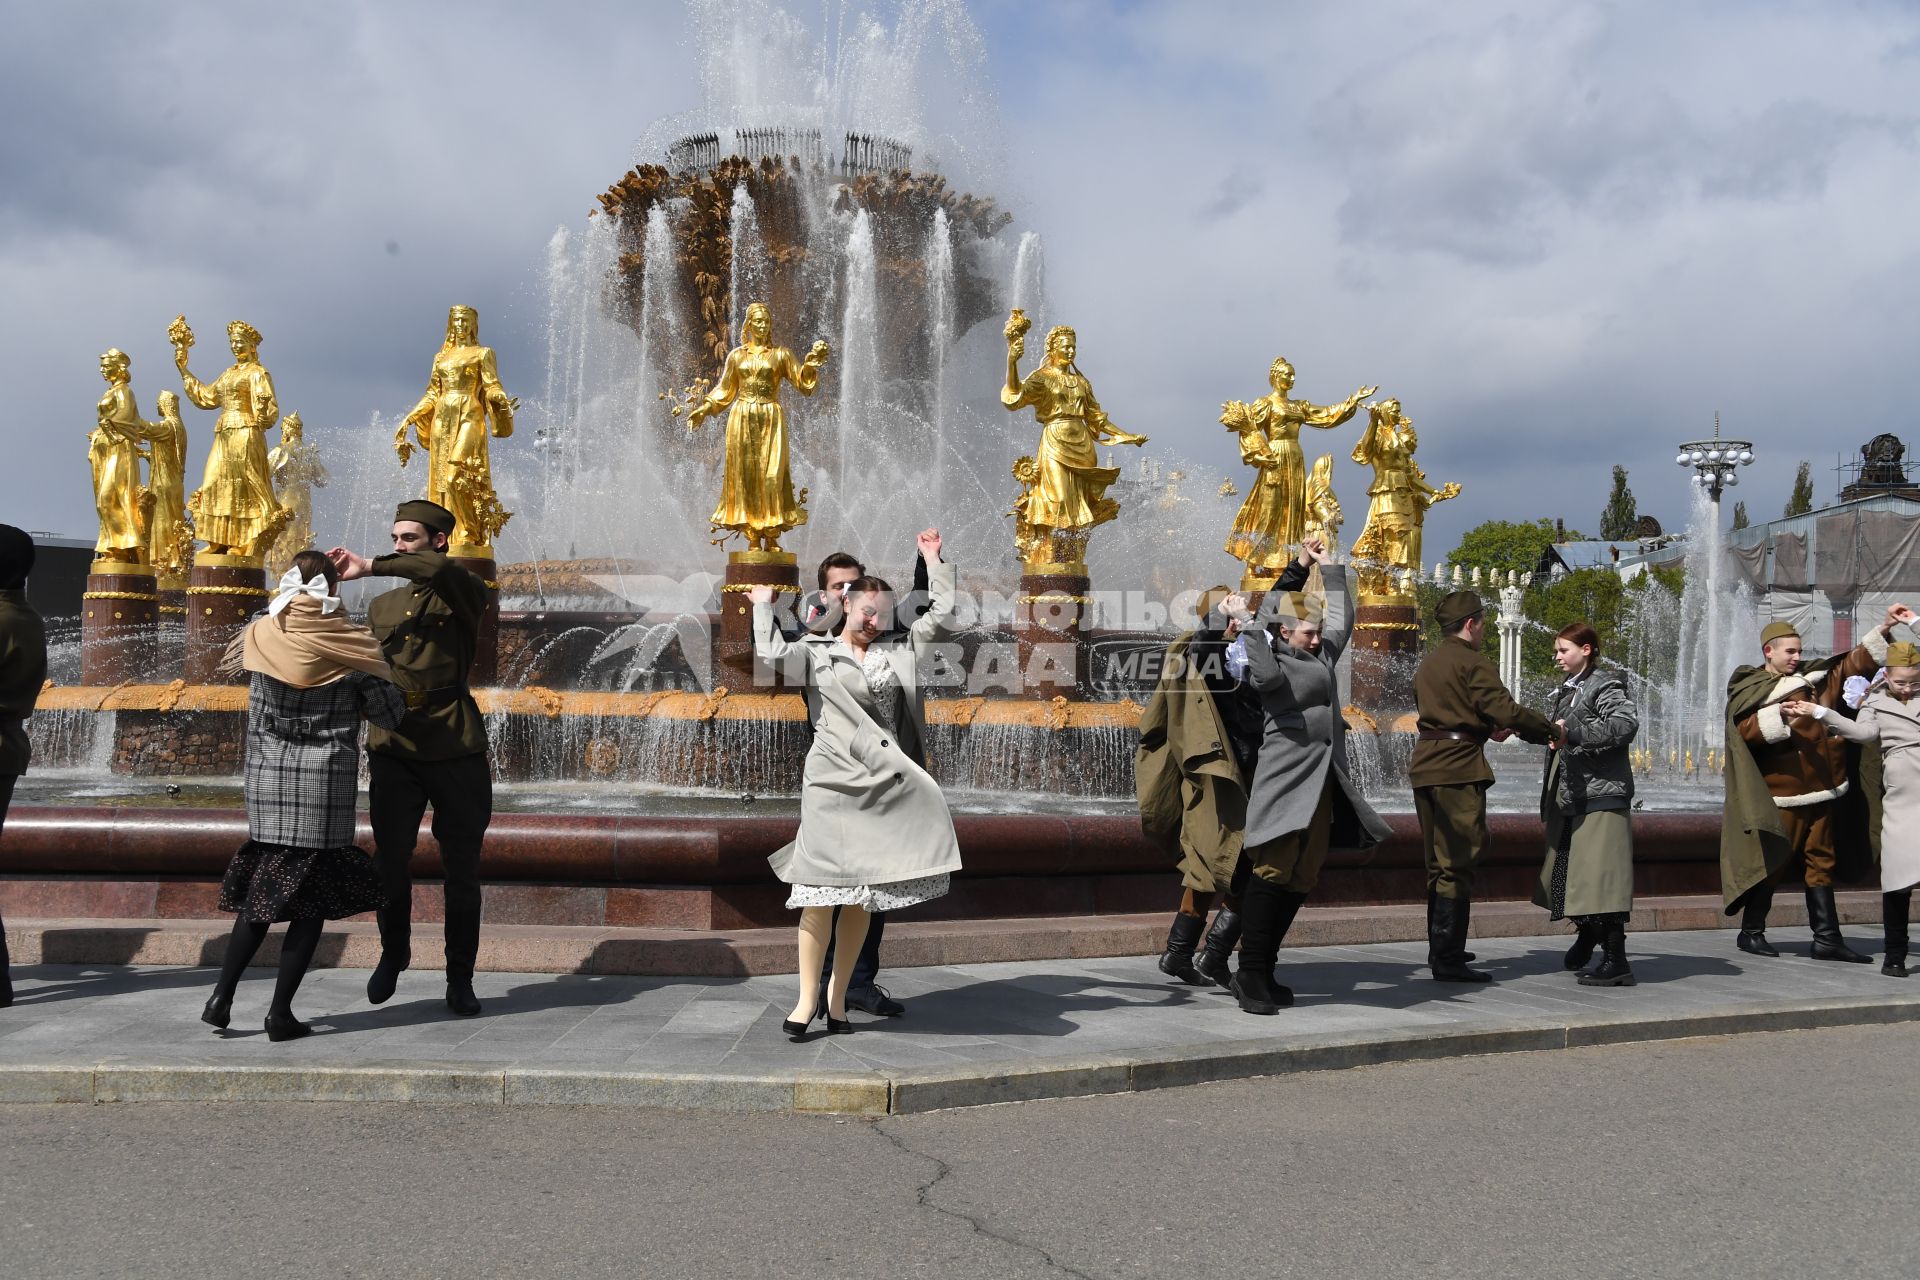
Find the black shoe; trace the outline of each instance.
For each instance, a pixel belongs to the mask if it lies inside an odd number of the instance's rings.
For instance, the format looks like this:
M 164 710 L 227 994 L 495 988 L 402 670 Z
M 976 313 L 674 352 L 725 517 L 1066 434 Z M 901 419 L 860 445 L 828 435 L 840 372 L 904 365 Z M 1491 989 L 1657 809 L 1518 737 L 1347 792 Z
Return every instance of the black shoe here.
M 849 989 L 846 1002 L 849 1009 L 856 1009 L 874 1016 L 897 1017 L 905 1013 L 905 1004 L 892 998 L 886 990 L 875 983 L 866 986 Z
M 851 1034 L 854 1030 L 854 1026 L 850 1021 L 837 1019 L 828 1014 L 826 1018 L 827 1034 L 832 1035 Z
M 1742 904 L 1742 924 L 1735 944 L 1744 952 L 1762 957 L 1775 958 L 1781 954 L 1767 940 L 1765 933 L 1773 897 L 1772 885 L 1761 884 L 1748 891 Z
M 1603 927 L 1603 958 L 1590 970 L 1579 975 L 1577 983 L 1587 986 L 1637 986 L 1637 980 L 1631 969 L 1626 956 L 1624 920 L 1607 920 Z
M 300 1038 L 312 1034 L 312 1025 L 300 1021 L 291 1014 L 281 1015 L 269 1012 L 264 1023 L 266 1033 L 270 1041 L 279 1042 Z
M 1883 895 L 1883 911 L 1885 950 L 1881 971 L 1885 976 L 1908 977 L 1906 963 L 1910 945 L 1909 922 L 1912 889 L 1908 888 Z
M 1813 933 L 1813 942 L 1810 951 L 1811 957 L 1816 960 L 1856 963 L 1870 963 L 1870 957 L 1854 951 L 1848 946 L 1840 932 L 1837 906 L 1832 888 L 1828 886 L 1810 887 L 1805 890 L 1810 926 Z
M 200 1016 L 200 1020 L 218 1029 L 229 1028 L 232 997 L 215 992 L 207 1001 Z
M 1769 943 L 1764 932 L 1743 929 L 1737 934 L 1736 945 L 1741 951 L 1764 957 L 1778 957 L 1780 953 Z
M 477 1016 L 481 1011 L 481 1005 L 474 992 L 470 979 L 452 979 L 447 983 L 446 1002 L 451 1011 L 459 1016 L 466 1017 Z
M 1195 968 L 1194 955 L 1205 925 L 1204 917 L 1176 913 L 1167 938 L 1166 949 L 1157 961 L 1160 972 L 1190 985 L 1203 986 L 1212 985 L 1212 980 Z
M 1904 978 L 1909 976 L 1909 972 L 1903 957 L 1897 960 L 1889 956 L 1881 966 L 1882 975 Z
M 1602 941 L 1602 927 L 1590 917 L 1583 917 L 1576 921 L 1578 934 L 1563 958 L 1563 965 L 1566 970 L 1575 971 L 1586 968 L 1596 948 Z
M 1242 931 L 1241 916 L 1236 910 L 1223 906 L 1216 914 L 1212 925 L 1205 935 L 1203 946 L 1193 962 L 1193 968 L 1200 977 L 1223 988 L 1229 987 L 1232 976 L 1231 957 Z
M 370 1003 L 376 1005 L 383 1004 L 392 997 L 395 991 L 399 974 L 409 966 L 408 959 L 383 950 L 381 957 L 368 979 L 366 995 Z
M 1470 925 L 1470 904 L 1468 900 L 1436 896 L 1433 906 L 1433 919 L 1429 934 L 1429 964 L 1432 977 L 1437 981 L 1467 983 L 1486 983 L 1492 980 L 1493 975 L 1467 967 L 1464 944 Z
M 816 994 L 816 1002 L 806 1019 L 798 1022 L 788 1019 L 783 1019 L 781 1025 L 784 1033 L 794 1042 L 804 1041 L 811 1023 L 823 1014 L 827 1005 L 824 990 Z
M 1272 969 L 1264 966 L 1250 967 L 1244 960 L 1230 981 L 1229 988 L 1244 1012 L 1259 1015 L 1275 1015 L 1281 1007 L 1292 1006 L 1293 994 L 1290 989 L 1274 980 Z

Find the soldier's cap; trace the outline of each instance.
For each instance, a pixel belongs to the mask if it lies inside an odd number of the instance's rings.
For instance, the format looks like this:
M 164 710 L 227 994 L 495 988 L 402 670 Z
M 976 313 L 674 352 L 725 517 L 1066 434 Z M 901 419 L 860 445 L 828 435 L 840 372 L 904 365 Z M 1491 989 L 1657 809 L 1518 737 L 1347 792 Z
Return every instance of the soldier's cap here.
M 1790 623 L 1783 621 L 1776 621 L 1764 628 L 1761 634 L 1761 642 L 1763 647 L 1786 638 L 1800 638 L 1796 627 Z
M 1476 593 L 1469 590 L 1450 592 L 1439 601 L 1435 611 L 1435 619 L 1442 632 L 1452 632 L 1469 619 L 1484 613 L 1484 603 Z
M 0 524 L 0 589 L 22 589 L 32 569 L 36 555 L 35 545 L 29 534 L 15 526 Z
M 411 521 L 419 523 L 431 531 L 451 536 L 457 524 L 453 513 L 441 505 L 425 499 L 414 499 L 400 503 L 396 509 L 394 521 Z
M 1884 664 L 1887 668 L 1900 667 L 1920 667 L 1920 646 L 1910 642 L 1902 641 L 1892 643 L 1888 649 Z

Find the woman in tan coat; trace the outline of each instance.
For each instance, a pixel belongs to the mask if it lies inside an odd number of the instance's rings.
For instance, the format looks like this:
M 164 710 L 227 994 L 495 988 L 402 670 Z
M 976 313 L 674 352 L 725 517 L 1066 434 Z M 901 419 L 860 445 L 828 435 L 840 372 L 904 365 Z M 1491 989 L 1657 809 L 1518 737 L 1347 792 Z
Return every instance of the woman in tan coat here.
M 787 905 L 799 908 L 799 999 L 782 1028 L 797 1041 L 821 1012 L 817 983 L 830 930 L 834 932 L 834 961 L 824 1006 L 830 1033 L 848 1033 L 845 994 L 873 912 L 897 910 L 944 895 L 961 860 L 950 814 L 938 785 L 925 768 L 925 728 L 921 682 L 931 646 L 952 615 L 955 589 L 954 566 L 940 561 L 941 535 L 931 528 L 918 535 L 918 549 L 928 568 L 931 607 L 905 632 L 892 632 L 892 589 L 879 578 L 864 576 L 850 584 L 845 595 L 846 620 L 838 635 L 810 634 L 795 642 L 784 639 L 776 626 L 772 587 L 756 587 L 751 593 L 756 653 L 805 686 L 814 737 L 803 767 L 800 824 L 794 840 L 769 858 L 777 878 L 793 887 Z M 834 908 L 842 908 L 836 932 Z

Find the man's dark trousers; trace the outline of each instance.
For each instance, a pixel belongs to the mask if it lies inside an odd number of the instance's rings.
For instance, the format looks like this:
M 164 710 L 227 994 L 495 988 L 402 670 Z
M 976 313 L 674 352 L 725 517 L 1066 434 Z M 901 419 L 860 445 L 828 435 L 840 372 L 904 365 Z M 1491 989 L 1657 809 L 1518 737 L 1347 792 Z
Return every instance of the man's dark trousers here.
M 448 982 L 472 980 L 477 956 L 482 900 L 479 872 L 481 844 L 491 818 L 491 776 L 487 758 L 483 753 L 435 761 L 420 761 L 387 754 L 369 753 L 369 811 L 376 844 L 376 859 L 388 902 L 378 916 L 383 951 L 410 961 L 412 882 L 410 865 L 425 809 L 433 807 L 432 831 L 439 848 L 444 875 L 446 971 Z

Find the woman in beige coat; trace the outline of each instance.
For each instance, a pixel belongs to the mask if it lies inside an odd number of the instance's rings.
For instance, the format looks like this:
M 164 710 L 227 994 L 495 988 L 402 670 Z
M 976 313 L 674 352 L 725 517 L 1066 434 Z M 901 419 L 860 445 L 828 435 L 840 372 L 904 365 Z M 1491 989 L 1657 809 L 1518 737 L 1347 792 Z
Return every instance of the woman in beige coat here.
M 955 569 L 940 560 L 941 535 L 929 528 L 916 541 L 927 568 L 932 606 L 906 631 L 891 631 L 894 605 L 891 588 L 878 578 L 864 576 L 850 584 L 845 595 L 846 620 L 838 635 L 813 634 L 788 642 L 777 629 L 771 587 L 752 590 L 755 647 L 759 657 L 805 685 L 814 738 L 803 767 L 800 824 L 794 841 L 769 857 L 777 878 L 793 887 L 787 904 L 802 910 L 799 928 L 799 997 L 784 1030 L 798 1041 L 819 1014 L 818 980 L 829 932 L 834 931 L 834 961 L 824 1009 L 830 1033 L 850 1033 L 845 1001 L 851 973 L 868 928 L 870 911 L 893 911 L 944 895 L 961 860 L 951 818 L 938 785 L 925 768 L 922 674 L 931 659 L 930 648 L 953 613 Z M 832 923 L 835 906 L 842 908 L 836 932 Z

